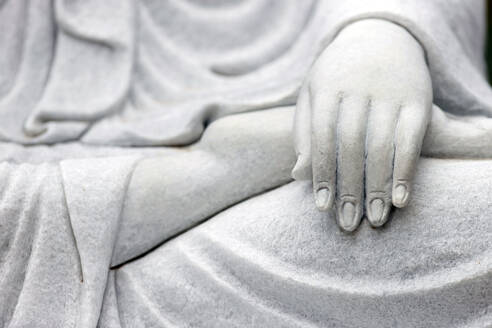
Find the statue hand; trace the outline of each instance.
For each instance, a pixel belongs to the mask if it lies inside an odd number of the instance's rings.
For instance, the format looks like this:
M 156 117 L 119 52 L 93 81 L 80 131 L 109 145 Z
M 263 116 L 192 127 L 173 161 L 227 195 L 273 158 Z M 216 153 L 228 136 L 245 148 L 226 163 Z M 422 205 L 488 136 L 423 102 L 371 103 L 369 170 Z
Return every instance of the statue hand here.
M 297 179 L 304 179 L 312 176 L 316 206 L 324 212 L 336 205 L 337 222 L 343 230 L 352 231 L 357 228 L 365 210 L 370 223 L 377 228 L 387 221 L 391 205 L 402 207 L 407 205 L 411 191 L 411 182 L 419 156 L 424 135 L 431 115 L 432 99 L 432 84 L 423 49 L 418 42 L 403 28 L 391 22 L 370 19 L 359 21 L 344 28 L 331 44 L 327 47 L 314 64 L 301 90 L 298 100 L 295 123 L 295 140 L 298 159 L 292 175 Z

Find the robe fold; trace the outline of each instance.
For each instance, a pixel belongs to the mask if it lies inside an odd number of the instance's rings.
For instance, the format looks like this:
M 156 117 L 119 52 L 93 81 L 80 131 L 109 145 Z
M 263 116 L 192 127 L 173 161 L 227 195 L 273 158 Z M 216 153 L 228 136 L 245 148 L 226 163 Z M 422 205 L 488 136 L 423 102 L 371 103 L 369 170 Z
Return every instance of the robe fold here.
M 485 29 L 485 2 L 476 0 L 348 0 L 288 1 L 260 0 L 222 1 L 196 0 L 89 0 L 0 0 L 0 259 L 0 327 L 190 327 L 318 327 L 394 327 L 397 323 L 403 327 L 481 327 L 491 324 L 489 307 L 492 303 L 490 249 L 490 161 L 423 160 L 417 176 L 414 201 L 407 210 L 397 211 L 386 229 L 374 231 L 365 223 L 356 236 L 339 233 L 332 217 L 316 213 L 309 187 L 298 181 L 241 203 L 245 199 L 289 181 L 288 169 L 295 163 L 290 134 L 293 107 L 300 86 L 313 61 L 348 23 L 367 18 L 385 19 L 405 27 L 423 46 L 432 76 L 435 108 L 422 153 L 439 157 L 492 157 L 492 93 L 485 75 L 484 51 Z M 135 169 L 143 158 L 176 155 L 189 160 L 187 153 L 204 152 L 203 165 L 224 173 L 223 179 L 239 176 L 237 187 L 251 192 L 228 195 L 227 202 L 214 202 L 208 212 L 211 216 L 236 203 L 240 203 L 146 254 L 128 251 L 130 238 L 143 239 L 121 215 Z M 142 248 L 147 251 L 209 217 L 183 217 L 179 225 L 164 216 L 162 238 Z M 258 155 L 267 145 L 278 151 L 276 169 L 266 178 L 262 168 L 270 164 L 263 156 L 241 167 L 241 154 Z M 186 145 L 198 140 L 204 132 L 205 142 L 193 148 L 146 147 Z M 224 123 L 229 129 L 213 134 L 213 125 L 228 121 L 238 113 L 234 124 Z M 398 247 L 406 255 L 388 265 L 394 247 Z M 264 136 L 250 126 L 265 119 Z M 229 157 L 216 152 L 228 143 Z M 245 184 L 259 180 L 264 182 L 260 189 Z M 432 177 L 443 182 L 430 186 L 425 183 Z M 240 142 L 226 133 L 239 130 Z M 136 255 L 143 257 L 113 269 Z M 275 107 L 285 107 L 280 114 L 270 114 Z M 250 134 L 263 137 L 253 142 Z M 205 138 L 208 130 L 215 137 Z
M 96 327 L 103 298 L 101 291 L 105 288 L 127 184 L 137 158 L 131 157 L 115 157 L 106 159 L 74 160 L 42 164 L 16 164 L 4 162 L 0 165 L 0 182 L 1 190 L 0 215 L 0 327 Z
M 433 82 L 435 103 L 446 112 L 461 115 L 492 116 L 492 93 L 485 75 L 484 51 L 485 31 L 485 1 L 437 0 L 418 2 L 406 0 L 288 1 L 266 0 L 220 1 L 215 3 L 187 0 L 68 1 L 64 0 L 47 1 L 11 0 L 4 2 L 0 9 L 1 36 L 0 49 L 4 49 L 0 74 L 0 140 L 29 144 L 62 142 L 73 140 L 94 144 L 135 146 L 188 144 L 198 139 L 208 123 L 229 114 L 295 104 L 298 89 L 311 64 L 343 27 L 354 21 L 366 18 L 385 19 L 401 25 L 416 37 L 425 50 Z

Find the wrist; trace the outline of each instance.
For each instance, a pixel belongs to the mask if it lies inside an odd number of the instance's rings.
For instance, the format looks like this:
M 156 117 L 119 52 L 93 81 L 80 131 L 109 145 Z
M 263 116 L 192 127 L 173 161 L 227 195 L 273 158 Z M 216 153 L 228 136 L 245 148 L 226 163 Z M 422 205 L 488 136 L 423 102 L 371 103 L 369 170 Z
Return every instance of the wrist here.
M 333 42 L 337 42 L 364 45 L 364 44 L 373 45 L 387 45 L 391 47 L 405 47 L 408 51 L 419 52 L 424 56 L 424 50 L 422 46 L 408 30 L 401 26 L 388 20 L 380 19 L 363 19 L 354 22 L 344 27 L 339 33 Z

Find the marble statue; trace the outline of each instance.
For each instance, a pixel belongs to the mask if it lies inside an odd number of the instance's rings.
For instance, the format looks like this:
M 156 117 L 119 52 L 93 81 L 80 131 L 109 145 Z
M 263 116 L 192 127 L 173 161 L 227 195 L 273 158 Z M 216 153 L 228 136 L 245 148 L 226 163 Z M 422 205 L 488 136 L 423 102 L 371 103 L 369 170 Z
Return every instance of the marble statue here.
M 479 0 L 302 0 L 0 0 L 0 327 L 102 327 L 491 327 L 492 323 L 492 91 L 487 79 L 484 57 L 486 2 Z

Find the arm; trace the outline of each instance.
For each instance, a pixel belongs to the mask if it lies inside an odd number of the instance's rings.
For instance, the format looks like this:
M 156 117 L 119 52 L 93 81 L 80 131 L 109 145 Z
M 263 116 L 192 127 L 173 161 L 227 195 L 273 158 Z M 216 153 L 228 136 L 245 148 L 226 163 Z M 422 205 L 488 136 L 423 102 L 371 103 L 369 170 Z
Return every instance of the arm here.
M 296 160 L 291 142 L 292 112 L 291 108 L 280 108 L 229 116 L 218 120 L 207 128 L 201 140 L 192 147 L 179 150 L 167 157 L 161 157 L 144 159 L 137 165 L 129 185 L 123 210 L 121 224 L 114 252 L 113 265 L 120 264 L 142 254 L 172 237 L 198 224 L 220 211 L 240 201 L 290 181 L 289 172 Z

